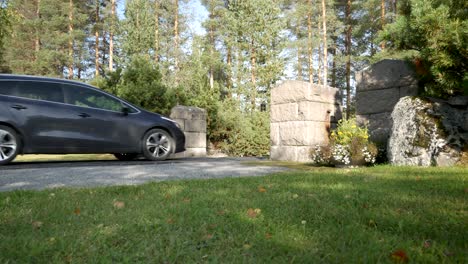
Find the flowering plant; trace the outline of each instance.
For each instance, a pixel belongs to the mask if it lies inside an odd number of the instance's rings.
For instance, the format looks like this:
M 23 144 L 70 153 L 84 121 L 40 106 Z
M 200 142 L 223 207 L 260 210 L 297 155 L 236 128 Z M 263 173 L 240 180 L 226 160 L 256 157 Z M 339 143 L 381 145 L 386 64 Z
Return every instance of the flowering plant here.
M 337 129 L 331 133 L 330 140 L 330 146 L 316 146 L 311 152 L 312 161 L 316 164 L 325 165 L 325 164 L 344 165 L 357 165 L 374 164 L 376 160 L 376 156 L 378 152 L 377 148 L 369 139 L 367 128 L 359 127 L 356 123 L 356 119 L 353 118 L 348 120 L 341 120 L 338 125 Z

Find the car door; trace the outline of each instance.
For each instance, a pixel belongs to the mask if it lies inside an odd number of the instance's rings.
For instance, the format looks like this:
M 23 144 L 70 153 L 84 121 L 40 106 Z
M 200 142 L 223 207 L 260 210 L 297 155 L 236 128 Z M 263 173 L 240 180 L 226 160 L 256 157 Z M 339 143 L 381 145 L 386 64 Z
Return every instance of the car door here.
M 72 114 L 64 103 L 64 95 L 61 82 L 37 81 L 25 81 L 8 81 L 15 84 L 15 89 L 8 104 L 8 108 L 13 118 L 14 125 L 20 130 L 24 137 L 24 153 L 64 153 L 68 147 L 78 143 L 73 139 L 77 136 L 70 132 L 71 128 L 70 116 Z
M 72 110 L 77 118 L 75 126 L 80 135 L 80 146 L 81 152 L 94 153 L 102 153 L 139 152 L 139 136 L 131 134 L 132 114 L 123 113 L 123 102 L 114 97 L 83 85 L 64 84 L 65 100 Z M 131 112 L 137 112 L 132 108 Z

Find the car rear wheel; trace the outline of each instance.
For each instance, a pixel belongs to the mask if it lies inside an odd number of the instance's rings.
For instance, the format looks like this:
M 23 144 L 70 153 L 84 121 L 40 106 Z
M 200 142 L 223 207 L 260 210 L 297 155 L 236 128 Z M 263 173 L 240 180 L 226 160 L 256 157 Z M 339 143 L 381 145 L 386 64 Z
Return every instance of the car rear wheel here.
M 136 153 L 115 153 L 114 155 L 118 160 L 123 161 L 130 161 L 136 159 L 136 157 L 139 155 Z
M 17 155 L 19 151 L 20 147 L 20 141 L 18 136 L 14 130 L 8 127 L 4 126 L 0 126 L 0 165 L 3 165 L 8 163 L 12 161 Z
M 156 161 L 161 161 L 167 159 L 173 151 L 174 145 L 174 141 L 170 134 L 166 131 L 161 129 L 152 129 L 146 133 L 143 139 L 143 154 L 146 159 Z

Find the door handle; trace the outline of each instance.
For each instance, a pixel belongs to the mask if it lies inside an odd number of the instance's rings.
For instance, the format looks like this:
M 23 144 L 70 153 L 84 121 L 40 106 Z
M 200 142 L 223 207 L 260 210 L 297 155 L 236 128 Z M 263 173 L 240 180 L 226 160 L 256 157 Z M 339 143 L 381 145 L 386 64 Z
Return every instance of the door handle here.
M 14 105 L 10 107 L 13 108 L 17 110 L 22 110 L 27 109 L 27 107 L 20 105 Z
M 86 118 L 91 117 L 89 114 L 85 113 L 81 113 L 77 116 L 83 117 L 81 118 Z

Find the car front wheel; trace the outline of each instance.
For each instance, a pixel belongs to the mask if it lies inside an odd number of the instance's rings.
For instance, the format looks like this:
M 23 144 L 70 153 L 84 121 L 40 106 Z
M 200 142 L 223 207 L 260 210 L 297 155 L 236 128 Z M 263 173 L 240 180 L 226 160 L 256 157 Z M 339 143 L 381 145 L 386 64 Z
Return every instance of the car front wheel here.
M 170 134 L 166 131 L 161 129 L 152 129 L 146 133 L 143 139 L 143 154 L 146 159 L 156 161 L 161 161 L 167 159 L 173 151 L 174 145 L 174 141 Z
M 14 130 L 8 127 L 4 126 L 0 126 L 0 165 L 3 165 L 8 163 L 12 161 L 17 155 L 19 151 L 20 147 L 20 141 L 18 136 Z

